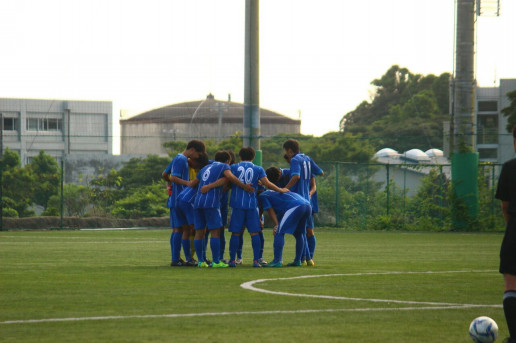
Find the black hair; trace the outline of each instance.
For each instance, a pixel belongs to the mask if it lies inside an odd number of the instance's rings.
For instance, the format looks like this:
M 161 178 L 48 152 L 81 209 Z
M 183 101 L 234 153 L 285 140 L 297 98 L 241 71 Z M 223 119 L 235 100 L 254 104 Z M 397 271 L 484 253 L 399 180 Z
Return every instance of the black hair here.
M 254 148 L 253 148 L 249 146 L 247 147 L 243 147 L 239 152 L 240 159 L 243 161 L 253 161 L 255 157 L 255 153 L 256 155 Z
M 297 140 L 293 139 L 289 139 L 284 142 L 283 147 L 284 150 L 288 150 L 289 149 L 296 154 L 300 152 L 299 142 Z
M 207 153 L 203 152 L 201 152 L 196 160 L 197 166 L 198 164 L 198 169 L 201 169 L 210 163 L 209 160 Z
M 215 155 L 215 161 L 225 163 L 229 162 L 231 158 L 230 154 L 226 151 L 217 151 Z
M 280 180 L 281 172 L 282 171 L 278 168 L 274 166 L 270 167 L 266 170 L 267 179 L 271 182 L 275 184 Z
M 190 140 L 187 145 L 186 150 L 190 150 L 188 149 L 193 148 L 198 152 L 205 152 L 206 150 L 205 145 L 202 141 L 198 140 Z

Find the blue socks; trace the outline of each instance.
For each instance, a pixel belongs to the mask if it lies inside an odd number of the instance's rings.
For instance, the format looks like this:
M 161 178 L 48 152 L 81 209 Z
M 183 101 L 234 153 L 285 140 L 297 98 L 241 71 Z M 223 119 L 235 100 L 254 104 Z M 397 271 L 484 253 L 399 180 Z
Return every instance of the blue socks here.
M 260 259 L 263 258 L 263 254 L 264 248 L 265 239 L 263 231 L 258 234 L 260 239 L 261 246 L 259 256 Z
M 313 235 L 310 237 L 305 238 L 307 239 L 308 250 L 309 249 L 310 258 L 313 258 L 315 250 L 316 244 L 316 239 L 315 235 Z
M 306 242 L 306 235 L 305 233 L 299 234 L 300 233 L 295 233 L 294 235 L 296 239 L 296 248 L 295 261 L 301 261 L 301 259 L 303 252 L 305 248 Z
M 221 229 L 220 236 L 220 258 L 221 260 L 224 259 L 224 255 L 225 251 L 226 243 L 224 232 L 225 231 Z
M 192 260 L 191 251 L 191 243 L 190 239 L 182 239 L 182 245 L 185 256 L 185 260 L 187 261 L 191 261 Z
M 282 262 L 282 254 L 284 246 L 285 239 L 284 238 L 284 234 L 279 233 L 275 235 L 273 244 L 274 254 L 274 258 L 273 262 Z
M 204 244 L 203 240 L 194 240 L 194 245 L 198 259 L 199 262 L 203 262 L 205 261 L 204 258 L 205 253 L 204 250 Z
M 211 237 L 210 241 L 210 245 L 212 252 L 213 263 L 218 264 L 220 260 L 219 261 L 220 251 L 220 238 L 216 237 Z
M 239 244 L 237 250 L 237 257 L 238 259 L 242 259 L 242 253 L 244 240 L 243 236 L 244 237 L 243 233 L 239 236 Z
M 258 234 L 251 236 L 253 252 L 254 258 L 253 259 L 254 261 L 258 261 L 260 258 L 261 242 L 260 238 Z
M 172 257 L 172 261 L 175 262 L 179 261 L 180 257 L 182 234 L 181 232 L 174 232 L 171 237 L 171 245 Z
M 241 236 L 232 235 L 230 239 L 229 248 L 230 261 L 235 261 L 236 256 L 240 241 L 240 238 Z

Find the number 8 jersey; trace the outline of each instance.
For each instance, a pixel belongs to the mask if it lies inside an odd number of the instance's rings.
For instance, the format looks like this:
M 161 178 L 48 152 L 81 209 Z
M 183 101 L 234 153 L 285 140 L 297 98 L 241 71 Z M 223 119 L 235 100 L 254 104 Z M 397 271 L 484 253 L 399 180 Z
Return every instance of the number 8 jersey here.
M 260 166 L 255 165 L 251 162 L 245 161 L 241 162 L 230 166 L 233 174 L 244 184 L 251 184 L 255 191 L 254 193 L 250 193 L 235 185 L 232 186 L 230 204 L 231 208 L 252 209 L 256 209 L 258 206 L 256 194 L 258 187 L 258 182 L 261 178 L 266 177 L 265 170 Z

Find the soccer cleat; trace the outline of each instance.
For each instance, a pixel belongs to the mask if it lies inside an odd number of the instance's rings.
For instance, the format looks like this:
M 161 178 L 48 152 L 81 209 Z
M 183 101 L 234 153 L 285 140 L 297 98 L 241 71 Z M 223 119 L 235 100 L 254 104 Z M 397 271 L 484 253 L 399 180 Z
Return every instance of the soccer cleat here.
M 260 258 L 258 261 L 258 263 L 260 263 L 263 267 L 263 265 L 267 265 L 268 263 L 264 258 Z
M 221 261 L 218 262 L 220 263 L 212 263 L 212 268 L 227 268 L 228 266 L 228 265 Z
M 311 267 L 315 266 L 315 264 L 313 260 L 311 259 L 309 260 L 307 260 L 306 263 L 307 266 L 313 266 Z
M 237 258 L 235 261 L 235 262 L 237 265 L 242 264 L 243 264 L 243 259 Z
M 186 262 L 182 265 L 189 267 L 197 266 L 197 262 L 195 260 L 191 260 Z
M 300 267 L 302 265 L 301 262 L 302 261 L 294 261 L 292 262 L 287 264 L 287 266 L 294 267 Z
M 256 260 L 253 262 L 253 267 L 255 268 L 259 268 L 263 266 Z
M 178 266 L 183 266 L 185 265 L 184 262 L 183 262 L 180 260 L 176 261 L 172 261 L 170 265 L 171 266 L 173 267 Z
M 272 262 L 262 266 L 265 267 L 270 267 L 275 268 L 273 267 L 279 268 L 277 267 L 282 267 L 283 265 L 281 261 L 277 262 L 273 261 Z
M 302 260 L 301 263 L 302 266 L 307 266 L 307 261 L 306 260 Z
M 202 261 L 204 262 L 198 262 L 198 267 L 201 268 L 208 268 L 209 266 L 206 262 Z
M 233 268 L 237 266 L 236 265 L 235 261 L 232 261 L 228 263 L 228 266 Z
M 229 262 L 229 260 L 225 259 L 220 259 L 220 261 L 225 262 L 223 263 L 228 264 Z

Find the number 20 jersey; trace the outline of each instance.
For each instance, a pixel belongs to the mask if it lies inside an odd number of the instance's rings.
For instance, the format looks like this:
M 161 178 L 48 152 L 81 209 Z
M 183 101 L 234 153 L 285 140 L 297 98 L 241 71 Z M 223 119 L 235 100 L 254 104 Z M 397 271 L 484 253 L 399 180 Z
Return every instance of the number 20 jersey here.
M 258 205 L 256 194 L 256 190 L 258 189 L 258 182 L 261 178 L 266 177 L 265 170 L 260 166 L 254 165 L 252 162 L 244 161 L 231 166 L 231 171 L 243 184 L 251 184 L 255 191 L 250 193 L 235 185 L 232 186 L 230 205 L 232 208 L 249 209 L 256 209 Z

